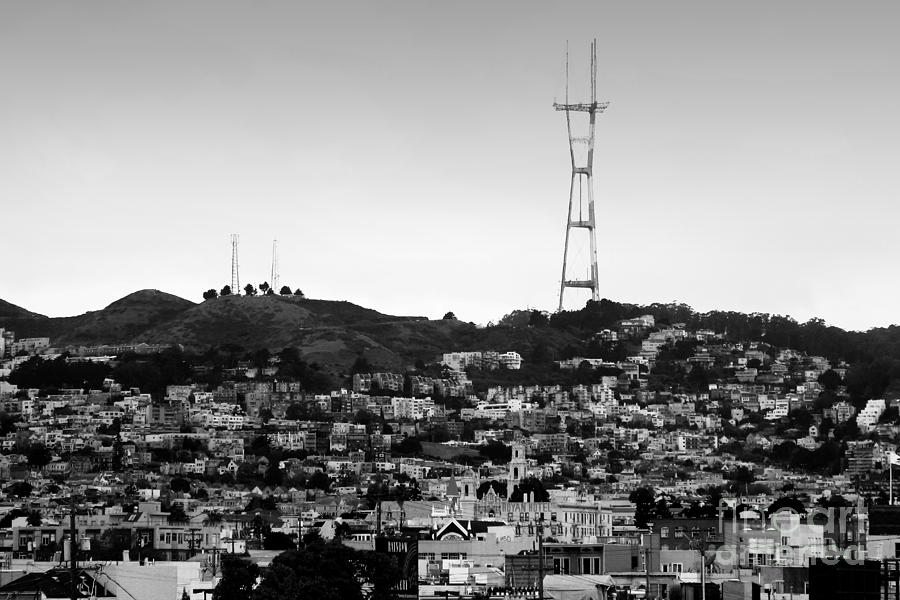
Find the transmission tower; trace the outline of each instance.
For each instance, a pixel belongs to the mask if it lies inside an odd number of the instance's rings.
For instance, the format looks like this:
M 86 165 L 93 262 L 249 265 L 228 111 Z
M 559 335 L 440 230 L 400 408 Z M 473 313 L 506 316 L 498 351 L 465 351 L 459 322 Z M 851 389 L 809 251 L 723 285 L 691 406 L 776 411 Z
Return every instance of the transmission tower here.
M 272 262 L 270 282 L 271 282 L 271 288 L 275 293 L 279 293 L 279 279 L 277 255 L 277 240 L 273 240 L 272 251 Z
M 594 205 L 592 173 L 596 115 L 605 111 L 610 103 L 597 101 L 596 84 L 597 58 L 597 45 L 596 38 L 590 45 L 590 103 L 569 103 L 569 63 L 568 46 L 566 52 L 566 65 L 565 102 L 561 104 L 554 102 L 554 110 L 565 111 L 572 170 L 559 300 L 559 311 L 563 309 L 564 292 L 566 288 L 587 288 L 591 290 L 592 300 L 599 300 L 599 283 L 595 231 L 596 225 Z M 589 237 L 590 246 L 589 265 L 590 271 L 587 277 L 577 277 L 569 278 L 568 265 L 570 250 L 571 232 L 573 228 L 586 230 Z M 573 135 L 572 113 L 587 113 L 587 132 L 578 132 L 582 135 Z
M 238 252 L 239 234 L 231 234 L 232 250 L 232 274 L 231 283 L 232 293 L 239 295 L 240 293 L 239 266 Z

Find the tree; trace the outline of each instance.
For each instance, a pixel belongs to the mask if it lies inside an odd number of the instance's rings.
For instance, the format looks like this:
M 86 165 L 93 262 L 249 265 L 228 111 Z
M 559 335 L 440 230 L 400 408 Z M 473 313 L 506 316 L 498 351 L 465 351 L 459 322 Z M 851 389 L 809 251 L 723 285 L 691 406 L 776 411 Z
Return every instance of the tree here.
M 281 296 L 288 296 L 292 294 L 291 288 L 289 286 L 285 285 L 283 286 L 282 286 L 279 292 Z
M 541 328 L 549 325 L 549 316 L 544 312 L 537 310 L 533 310 L 530 314 L 528 323 L 529 327 Z
M 492 440 L 479 448 L 479 454 L 486 459 L 497 465 L 507 463 L 511 460 L 512 452 L 512 448 L 501 442 L 496 440 Z
M 218 297 L 218 294 L 215 289 L 209 289 L 203 293 L 203 297 L 204 301 L 216 298 Z
M 829 369 L 818 376 L 818 383 L 825 389 L 831 391 L 835 391 L 840 385 L 842 381 L 840 376 L 834 369 Z
M 294 292 L 294 296 L 301 298 L 301 299 L 306 297 L 305 296 L 303 292 L 302 292 L 300 288 L 296 288 Z
M 797 496 L 783 496 L 771 503 L 766 510 L 766 515 L 770 516 L 780 511 L 789 511 L 795 514 L 801 515 L 805 515 L 807 512 L 805 505 Z
M 264 537 L 263 546 L 264 550 L 289 550 L 294 549 L 296 545 L 293 539 L 288 535 L 282 532 L 273 532 L 269 531 Z
M 442 320 L 457 320 L 456 316 L 452 311 L 448 311 L 442 318 Z
M 212 600 L 249 600 L 261 571 L 256 564 L 233 555 L 226 554 L 222 555 L 222 578 L 213 592 Z
M 174 492 L 186 493 L 190 492 L 190 483 L 187 479 L 180 477 L 174 477 L 169 483 L 170 490 Z
M 188 517 L 184 510 L 180 504 L 177 504 L 170 507 L 169 511 L 168 520 L 169 523 L 182 523 L 188 521 Z
M 248 283 L 244 288 L 245 296 L 255 296 L 257 295 L 257 291 L 255 287 L 253 285 Z
M 313 489 L 311 488 L 319 489 L 326 491 L 331 487 L 331 479 L 322 471 L 317 471 L 307 480 L 307 489 Z
M 41 444 L 34 444 L 28 449 L 27 458 L 28 464 L 35 467 L 43 467 L 51 461 L 52 457 L 51 451 Z
M 390 556 L 369 551 L 358 551 L 337 542 L 323 543 L 319 540 L 311 540 L 302 550 L 284 552 L 273 559 L 262 580 L 252 594 L 253 600 L 297 599 L 314 598 L 321 600 L 387 600 L 398 597 L 391 589 L 401 575 L 395 560 Z M 363 587 L 369 592 L 364 594 Z
M 640 528 L 646 527 L 649 521 L 653 519 L 655 515 L 655 494 L 652 487 L 640 487 L 633 490 L 629 496 L 629 501 L 635 504 L 635 524 Z
M 398 453 L 405 454 L 413 454 L 413 455 L 421 453 L 422 449 L 421 443 L 417 437 L 404 437 L 397 445 L 393 447 Z
M 27 482 L 23 481 L 16 481 L 5 488 L 5 493 L 9 495 L 20 497 L 25 497 L 30 496 L 33 490 L 33 486 Z
M 230 286 L 229 285 L 225 285 L 220 292 L 220 296 L 228 296 L 232 294 L 232 290 Z
M 27 517 L 27 522 L 28 526 L 33 527 L 40 527 L 42 523 L 42 516 L 40 512 L 35 510 L 30 512 Z
M 540 480 L 534 477 L 528 477 L 515 486 L 509 497 L 510 502 L 522 502 L 526 498 L 528 494 L 533 494 L 534 502 L 550 502 L 549 494 L 544 487 Z
M 264 282 L 259 285 L 259 289 L 264 295 L 268 295 L 268 294 L 270 290 L 270 286 L 268 282 Z

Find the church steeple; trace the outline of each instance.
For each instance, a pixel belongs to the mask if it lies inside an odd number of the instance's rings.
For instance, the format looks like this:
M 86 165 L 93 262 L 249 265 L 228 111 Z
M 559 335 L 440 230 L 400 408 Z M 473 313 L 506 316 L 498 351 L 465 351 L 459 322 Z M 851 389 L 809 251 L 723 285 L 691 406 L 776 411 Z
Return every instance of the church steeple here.
M 511 459 L 509 465 L 509 469 L 507 477 L 507 499 L 511 496 L 515 487 L 526 477 L 527 471 L 527 464 L 525 456 L 525 447 L 523 443 L 516 442 L 512 444 Z

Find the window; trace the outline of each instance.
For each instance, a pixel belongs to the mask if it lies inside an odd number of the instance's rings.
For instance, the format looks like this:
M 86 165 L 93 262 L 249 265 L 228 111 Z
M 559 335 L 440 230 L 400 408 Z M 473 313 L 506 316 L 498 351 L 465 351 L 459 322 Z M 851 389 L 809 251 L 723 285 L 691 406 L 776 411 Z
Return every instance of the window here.
M 569 558 L 554 558 L 554 574 L 561 574 L 566 575 L 570 573 Z
M 661 527 L 660 532 L 660 537 L 664 538 L 668 538 L 669 536 L 669 528 L 667 527 Z
M 426 560 L 429 561 L 435 561 L 435 553 L 420 553 L 420 559 Z
M 441 560 L 467 560 L 467 553 L 448 552 L 450 553 L 441 553 Z
M 784 546 L 789 546 L 790 544 L 790 538 L 787 536 L 782 536 L 781 539 L 781 545 Z
M 551 521 L 556 521 L 557 519 L 557 513 L 555 512 L 551 512 Z
M 684 535 L 684 527 L 680 526 L 679 526 L 675 528 L 674 533 L 674 537 L 678 538 L 679 537 L 683 537 Z
M 670 571 L 674 573 L 681 573 L 683 569 L 683 564 L 681 563 L 671 563 L 670 566 Z

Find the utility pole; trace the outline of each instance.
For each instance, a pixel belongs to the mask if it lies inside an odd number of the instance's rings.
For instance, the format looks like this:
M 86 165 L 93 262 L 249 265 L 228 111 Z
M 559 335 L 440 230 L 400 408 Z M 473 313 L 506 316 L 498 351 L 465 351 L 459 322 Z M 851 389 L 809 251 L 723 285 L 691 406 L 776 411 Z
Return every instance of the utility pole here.
M 649 565 L 650 561 L 649 550 L 648 548 L 644 548 L 644 553 L 645 589 L 646 591 L 645 596 L 648 600 L 651 598 L 650 593 L 650 576 Z
M 70 494 L 70 567 L 71 587 L 70 592 L 71 596 L 71 600 L 78 600 L 79 596 L 77 588 L 77 556 L 76 533 L 76 522 L 75 511 L 76 507 L 74 494 Z
M 536 530 L 538 538 L 538 587 L 539 593 L 538 600 L 544 600 L 544 565 L 543 542 L 543 524 L 542 520 L 538 520 L 537 528 Z
M 693 549 L 698 549 L 700 556 L 700 571 L 701 593 L 701 600 L 706 600 L 705 577 L 705 554 L 708 547 L 708 538 L 704 533 L 703 537 L 693 538 L 692 536 L 690 544 Z

